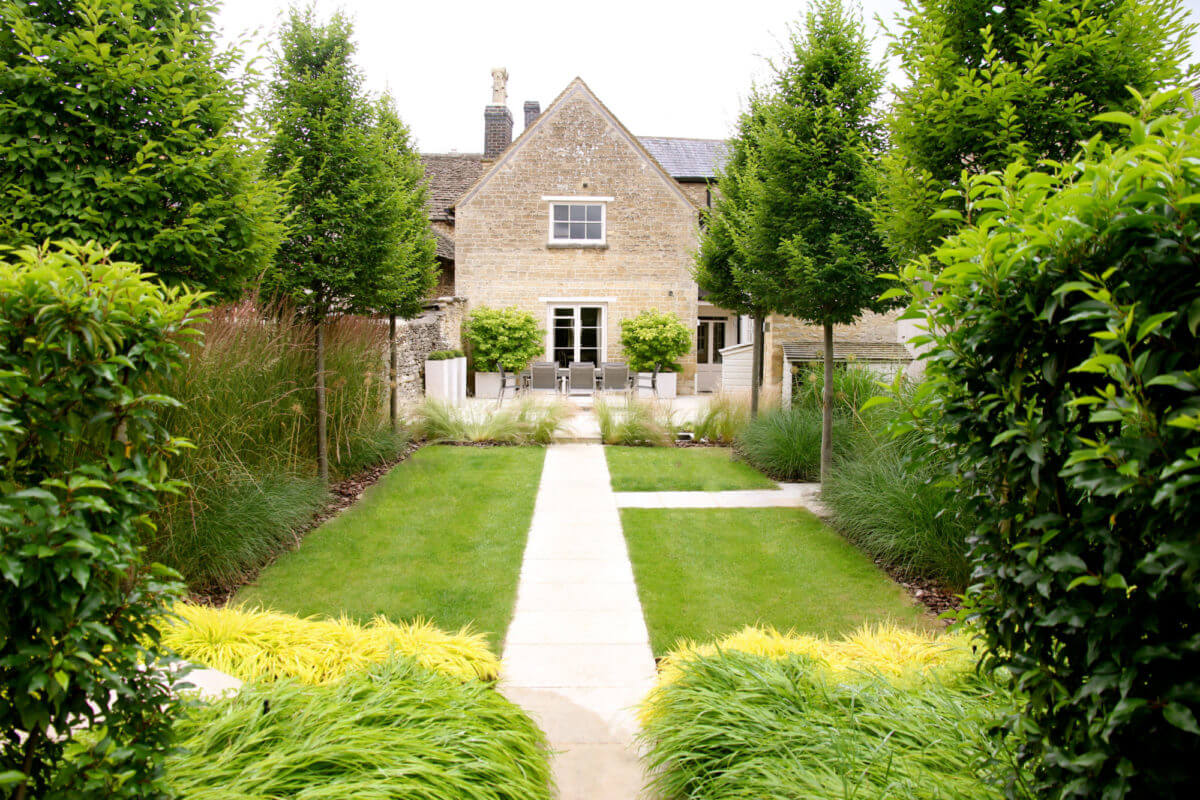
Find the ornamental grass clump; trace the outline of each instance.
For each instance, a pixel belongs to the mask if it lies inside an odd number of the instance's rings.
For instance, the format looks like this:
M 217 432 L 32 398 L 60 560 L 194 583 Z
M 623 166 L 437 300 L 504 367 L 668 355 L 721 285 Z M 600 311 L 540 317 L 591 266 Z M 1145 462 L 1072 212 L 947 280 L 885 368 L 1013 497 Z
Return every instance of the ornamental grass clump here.
M 911 434 L 895 440 L 866 441 L 849 456 L 839 462 L 831 477 L 822 485 L 822 500 L 832 512 L 832 523 L 844 536 L 864 551 L 906 576 L 934 579 L 948 589 L 961 593 L 967 588 L 971 569 L 967 554 L 967 538 L 975 524 L 964 495 L 950 480 L 945 461 Z
M 545 737 L 527 715 L 490 686 L 476 681 L 463 682 L 426 670 L 409 659 L 395 659 L 350 675 L 335 684 L 315 687 L 296 681 L 247 686 L 235 697 L 197 708 L 176 725 L 178 751 L 166 765 L 171 790 L 186 800 L 275 800 L 279 798 L 393 800 L 549 800 L 553 791 Z
M 800 652 L 774 658 L 733 650 L 724 650 L 686 662 L 674 680 L 657 690 L 641 735 L 654 787 L 661 796 L 697 800 L 917 800 L 998 800 L 1005 795 L 994 785 L 994 764 L 1009 759 L 1007 740 L 990 738 L 989 732 L 1011 708 L 1011 697 L 1001 684 L 967 669 L 929 673 L 924 680 L 908 684 L 895 682 L 882 673 L 867 671 L 832 673 L 820 659 Z
M 414 435 L 433 443 L 487 443 L 513 445 L 548 444 L 562 427 L 571 411 L 563 402 L 540 403 L 529 397 L 499 408 L 476 405 L 457 407 L 432 399 L 426 399 L 415 412 L 413 426 Z
M 716 444 L 727 445 L 732 444 L 735 439 L 750 422 L 750 409 L 748 400 L 726 394 L 718 393 L 711 397 L 705 407 L 691 424 L 694 437 L 697 441 L 705 441 Z
M 411 658 L 421 666 L 460 680 L 495 681 L 499 676 L 500 660 L 490 651 L 484 635 L 465 629 L 451 635 L 422 620 L 397 625 L 379 616 L 363 626 L 347 619 L 302 618 L 282 613 L 236 608 L 213 608 L 182 603 L 175 609 L 179 619 L 164 629 L 161 643 L 183 659 L 225 672 L 247 682 L 293 679 L 308 684 L 329 684 L 352 672 L 400 656 Z
M 644 401 L 630 395 L 622 406 L 613 405 L 598 399 L 594 405 L 598 418 L 602 441 L 609 445 L 636 446 L 669 446 L 676 438 L 676 425 L 669 409 L 661 409 L 652 402 Z
M 797 655 L 809 658 L 833 675 L 876 673 L 902 684 L 926 679 L 934 672 L 957 673 L 970 669 L 975 659 L 968 638 L 964 635 L 918 631 L 889 624 L 866 625 L 839 640 L 791 632 L 783 633 L 770 626 L 750 626 L 710 643 L 681 642 L 660 661 L 656 693 L 679 678 L 692 662 L 727 652 L 738 652 L 778 661 Z M 648 714 L 655 706 L 655 693 L 643 708 Z
M 179 493 L 165 497 L 154 519 L 158 530 L 146 538 L 152 556 L 182 573 L 193 591 L 223 591 L 241 584 L 308 525 L 329 496 L 313 465 L 317 444 L 313 431 L 315 400 L 311 391 L 313 328 L 285 305 L 262 306 L 249 301 L 213 309 L 204 328 L 204 342 L 186 345 L 187 359 L 180 371 L 154 381 L 154 390 L 177 398 L 181 404 L 166 411 L 166 423 L 187 433 L 196 446 L 178 456 L 174 466 L 189 485 Z M 325 338 L 329 454 L 335 477 L 345 477 L 396 455 L 408 441 L 407 430 L 393 430 L 386 417 L 385 326 L 366 318 L 344 317 L 326 323 Z

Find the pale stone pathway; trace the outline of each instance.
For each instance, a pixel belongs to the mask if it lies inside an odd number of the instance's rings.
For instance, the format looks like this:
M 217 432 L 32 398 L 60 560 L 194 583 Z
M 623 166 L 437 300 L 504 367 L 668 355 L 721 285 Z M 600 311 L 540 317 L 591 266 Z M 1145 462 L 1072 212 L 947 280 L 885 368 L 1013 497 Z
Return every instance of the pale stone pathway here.
M 818 517 L 826 517 L 830 514 L 817 498 L 820 490 L 820 483 L 781 483 L 778 490 L 741 490 L 708 492 L 702 491 L 626 492 L 613 493 L 618 508 L 743 508 L 776 507 L 806 508 Z
M 504 646 L 501 692 L 530 712 L 545 731 L 554 750 L 553 768 L 561 800 L 633 800 L 643 796 L 644 775 L 633 742 L 637 724 L 633 708 L 653 686 L 655 667 L 602 445 L 594 444 L 561 444 L 548 447 L 521 573 L 515 612 Z

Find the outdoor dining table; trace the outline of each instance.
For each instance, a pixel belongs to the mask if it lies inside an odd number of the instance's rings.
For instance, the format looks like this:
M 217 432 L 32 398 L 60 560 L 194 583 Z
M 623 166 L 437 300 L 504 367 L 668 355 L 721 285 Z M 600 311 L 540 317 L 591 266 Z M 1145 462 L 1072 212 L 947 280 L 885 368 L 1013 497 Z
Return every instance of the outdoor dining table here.
M 568 390 L 570 368 L 559 367 L 555 369 L 559 393 L 566 393 Z M 532 371 L 528 369 L 521 373 L 520 380 L 522 389 L 528 389 L 532 378 Z M 594 370 L 594 386 L 601 381 L 603 371 L 601 367 L 596 367 Z M 632 374 L 630 380 L 632 386 Z

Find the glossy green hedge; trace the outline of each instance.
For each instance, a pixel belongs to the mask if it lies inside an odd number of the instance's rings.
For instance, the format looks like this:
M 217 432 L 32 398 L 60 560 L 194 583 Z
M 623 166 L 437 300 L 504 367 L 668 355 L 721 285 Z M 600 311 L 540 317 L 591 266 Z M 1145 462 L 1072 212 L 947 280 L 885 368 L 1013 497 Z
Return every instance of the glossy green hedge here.
M 1153 109 L 1173 100 L 1165 95 L 1148 101 L 1140 118 L 1113 112 L 1102 120 L 1128 129 L 1130 147 L 1113 150 L 1093 141 L 1076 161 L 1038 173 L 1018 165 L 968 182 L 963 230 L 905 273 L 916 302 L 911 310 L 930 330 L 926 409 L 959 459 L 952 472 L 977 478 L 962 485 L 981 522 L 970 542 L 974 573 L 968 608 L 987 638 L 992 661 L 1010 668 L 1027 703 L 1011 725 L 1022 741 L 1021 759 L 1038 796 L 1067 798 L 1194 797 L 1200 746 L 1200 342 L 1200 117 L 1153 117 Z
M 92 244 L 0 252 L 0 602 L 0 764 L 0 791 L 17 797 L 158 797 L 160 764 L 168 746 L 172 705 L 165 673 L 156 667 L 157 622 L 178 589 L 171 572 L 145 563 L 140 542 L 161 492 L 175 488 L 167 473 L 168 458 L 185 445 L 160 424 L 159 414 L 173 399 L 146 391 L 147 380 L 169 375 L 181 358 L 181 341 L 196 334 L 192 309 L 199 296 L 164 289 L 142 277 L 136 264 L 109 262 L 107 252 Z

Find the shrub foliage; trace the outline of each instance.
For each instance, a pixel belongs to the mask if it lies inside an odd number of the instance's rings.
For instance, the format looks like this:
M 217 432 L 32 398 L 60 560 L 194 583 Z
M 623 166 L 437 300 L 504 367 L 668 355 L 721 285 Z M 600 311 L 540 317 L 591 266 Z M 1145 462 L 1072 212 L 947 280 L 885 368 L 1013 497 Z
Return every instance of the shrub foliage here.
M 281 200 L 277 183 L 263 179 L 261 151 L 253 140 L 244 108 L 249 85 L 234 77 L 240 53 L 217 47 L 213 0 L 141 0 L 137 3 L 87 0 L 80 2 L 13 2 L 0 4 L 0 177 L 0 242 L 38 245 L 48 239 L 94 240 L 120 244 L 119 256 L 144 265 L 166 281 L 185 281 L 233 298 L 269 264 L 283 234 Z
M 630 369 L 636 372 L 682 371 L 678 360 L 689 352 L 692 345 L 690 332 L 675 313 L 647 309 L 635 316 L 621 320 L 621 346 L 628 360 Z
M 470 345 L 472 358 L 476 369 L 487 371 L 502 370 L 508 372 L 518 372 L 524 369 L 532 359 L 544 352 L 544 339 L 545 331 L 539 328 L 533 315 L 513 307 L 498 309 L 482 306 L 473 310 L 463 324 L 462 333 L 464 338 Z
M 1070 798 L 1191 797 L 1200 753 L 1200 472 L 1200 288 L 1199 274 L 1200 118 L 1152 117 L 1153 109 L 1175 99 L 1165 95 L 1148 100 L 1140 118 L 1110 112 L 1099 121 L 1125 126 L 1131 145 L 1115 150 L 1093 141 L 1079 159 L 1048 175 L 1018 167 L 973 179 L 962 199 L 970 225 L 905 272 L 915 299 L 913 311 L 930 329 L 928 409 L 960 456 L 956 471 L 978 476 L 966 486 L 982 523 L 970 542 L 974 571 L 970 610 L 987 637 L 991 660 L 1012 670 L 1026 703 L 1013 725 L 1040 796 Z
M 162 288 L 142 277 L 136 264 L 109 262 L 107 252 L 93 245 L 19 250 L 0 263 L 0 540 L 0 728 L 0 788 L 16 797 L 158 797 L 161 762 L 168 746 L 172 705 L 169 681 L 151 650 L 159 635 L 156 622 L 178 586 L 166 569 L 145 564 L 139 542 L 161 492 L 176 488 L 167 476 L 167 459 L 185 444 L 161 425 L 158 413 L 173 400 L 146 391 L 146 378 L 170 374 L 182 356 L 180 340 L 196 334 L 192 308 L 199 296 Z M 79 730 L 89 727 L 87 743 L 77 743 Z

